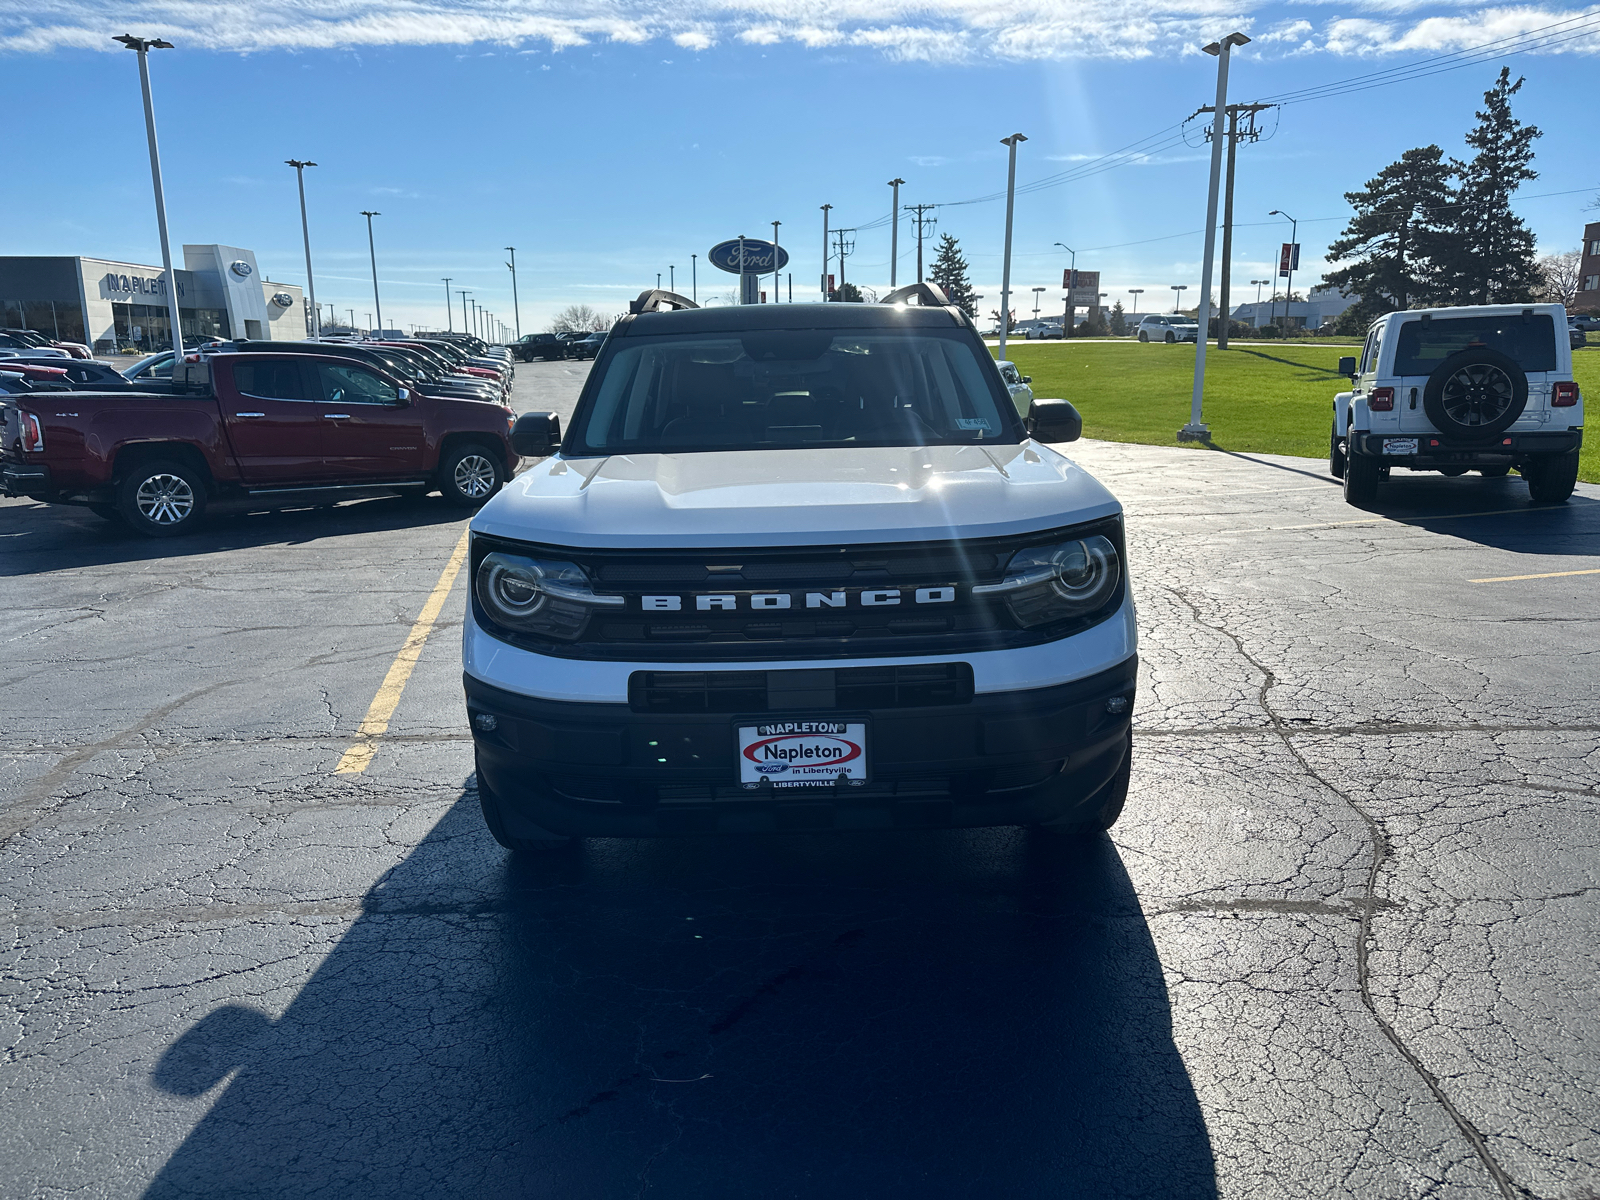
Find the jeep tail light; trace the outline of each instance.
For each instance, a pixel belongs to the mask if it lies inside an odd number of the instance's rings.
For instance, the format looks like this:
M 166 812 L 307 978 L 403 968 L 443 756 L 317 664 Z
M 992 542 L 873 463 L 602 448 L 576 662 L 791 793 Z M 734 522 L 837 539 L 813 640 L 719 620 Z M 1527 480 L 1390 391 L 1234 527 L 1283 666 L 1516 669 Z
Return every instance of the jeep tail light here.
M 1368 406 L 1370 411 L 1392 411 L 1394 407 L 1394 401 L 1395 393 L 1393 387 L 1379 387 L 1373 389 L 1369 395 Z
M 1577 383 L 1570 381 L 1556 382 L 1553 387 L 1551 401 L 1552 407 L 1567 407 L 1576 405 L 1579 397 L 1579 389 Z
M 22 411 L 20 428 L 21 440 L 21 449 L 25 452 L 35 452 L 44 450 L 44 442 L 41 426 L 38 417 L 34 414 Z

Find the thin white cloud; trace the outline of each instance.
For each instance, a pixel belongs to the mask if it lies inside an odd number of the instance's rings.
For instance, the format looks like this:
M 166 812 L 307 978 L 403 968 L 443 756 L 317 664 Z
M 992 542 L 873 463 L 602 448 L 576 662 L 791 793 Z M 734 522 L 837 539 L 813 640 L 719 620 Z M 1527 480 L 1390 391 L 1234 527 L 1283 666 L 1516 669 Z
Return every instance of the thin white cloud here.
M 585 0 L 257 0 L 246 7 L 205 0 L 8 0 L 0 52 L 35 53 L 61 49 L 118 50 L 110 36 L 124 31 L 168 38 L 186 48 L 247 52 L 414 45 L 497 46 L 556 51 L 608 43 L 637 45 L 660 40 L 699 53 L 727 43 L 760 46 L 791 44 L 810 49 L 853 47 L 899 61 L 956 63 L 985 60 L 1029 61 L 1092 58 L 1131 59 L 1194 54 L 1198 45 L 1236 27 L 1256 38 L 1242 54 L 1289 55 L 1318 51 L 1343 56 L 1438 52 L 1512 36 L 1581 13 L 1534 4 L 1481 8 L 1445 0 L 1340 0 L 1340 10 L 1315 19 L 1326 0 L 1302 0 L 1293 16 L 1257 0 L 910 0 Z M 1553 46 L 1560 52 L 1600 53 L 1600 34 Z

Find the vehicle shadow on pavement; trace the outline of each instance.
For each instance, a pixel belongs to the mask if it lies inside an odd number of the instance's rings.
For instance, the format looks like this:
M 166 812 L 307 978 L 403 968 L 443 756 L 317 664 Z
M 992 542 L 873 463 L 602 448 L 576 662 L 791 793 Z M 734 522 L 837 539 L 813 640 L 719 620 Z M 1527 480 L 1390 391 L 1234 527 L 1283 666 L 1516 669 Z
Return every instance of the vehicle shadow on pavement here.
M 1473 474 L 1448 478 L 1435 473 L 1398 471 L 1380 485 L 1376 501 L 1364 510 L 1348 506 L 1348 520 L 1360 520 L 1363 514 L 1411 526 L 1433 533 L 1521 555 L 1595 555 L 1600 544 L 1600 501 L 1577 494 L 1561 505 L 1531 503 L 1526 483 L 1517 475 L 1486 479 Z
M 152 1198 L 205 1195 L 819 1197 L 947 1196 L 1212 1198 L 1216 1195 L 1211 1147 L 1192 1085 L 1173 1041 L 1164 975 L 1132 885 L 1110 841 L 1082 843 L 1016 830 L 585 843 L 534 864 L 514 863 L 488 841 L 470 788 L 422 843 L 365 897 L 364 911 L 278 1020 L 239 1005 L 216 1009 L 176 1040 L 155 1067 L 154 1084 L 171 1093 L 197 1097 L 238 1071 L 146 1192 Z
M 164 539 L 146 538 L 115 522 L 103 520 L 82 507 L 12 504 L 0 505 L 0 537 L 8 549 L 0 564 L 0 577 L 40 574 L 56 570 L 130 562 L 176 559 L 234 549 L 312 542 L 332 538 L 463 522 L 472 514 L 438 496 L 366 499 L 341 503 L 328 508 L 303 508 L 247 513 L 213 513 L 192 532 Z

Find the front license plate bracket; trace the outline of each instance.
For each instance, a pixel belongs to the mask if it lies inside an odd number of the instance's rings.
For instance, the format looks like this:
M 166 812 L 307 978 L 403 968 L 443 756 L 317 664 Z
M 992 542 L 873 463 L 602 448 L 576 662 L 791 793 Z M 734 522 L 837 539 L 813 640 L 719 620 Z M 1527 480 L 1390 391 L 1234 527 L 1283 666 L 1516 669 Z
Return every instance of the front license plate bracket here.
M 862 718 L 830 718 L 744 719 L 735 723 L 735 740 L 740 786 L 746 790 L 863 786 L 869 781 L 869 724 Z

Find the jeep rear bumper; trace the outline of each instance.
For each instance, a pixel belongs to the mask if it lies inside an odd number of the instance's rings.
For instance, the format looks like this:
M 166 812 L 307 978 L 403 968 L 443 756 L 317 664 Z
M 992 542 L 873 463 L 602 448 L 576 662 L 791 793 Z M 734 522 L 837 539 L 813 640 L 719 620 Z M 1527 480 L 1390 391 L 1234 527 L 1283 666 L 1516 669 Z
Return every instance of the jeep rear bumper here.
M 1582 442 L 1582 428 L 1564 430 L 1505 433 L 1485 441 L 1469 442 L 1450 439 L 1434 434 L 1384 434 L 1356 432 L 1349 438 L 1350 453 L 1379 458 L 1392 465 L 1422 468 L 1464 465 L 1512 465 L 1531 456 L 1557 454 L 1578 449 Z M 1415 442 L 1416 449 L 1411 453 L 1408 444 Z
M 529 836 L 528 825 L 575 836 L 650 837 L 677 833 L 992 826 L 1088 818 L 1088 802 L 1123 764 L 1131 721 L 1137 662 L 1133 657 L 1111 669 L 1069 684 L 1023 691 L 978 694 L 965 704 L 793 713 L 648 713 L 624 704 L 572 703 L 521 696 L 463 676 L 479 771 L 497 798 L 510 835 Z M 782 716 L 866 721 L 871 771 L 865 784 L 749 790 L 738 782 L 735 726 Z

